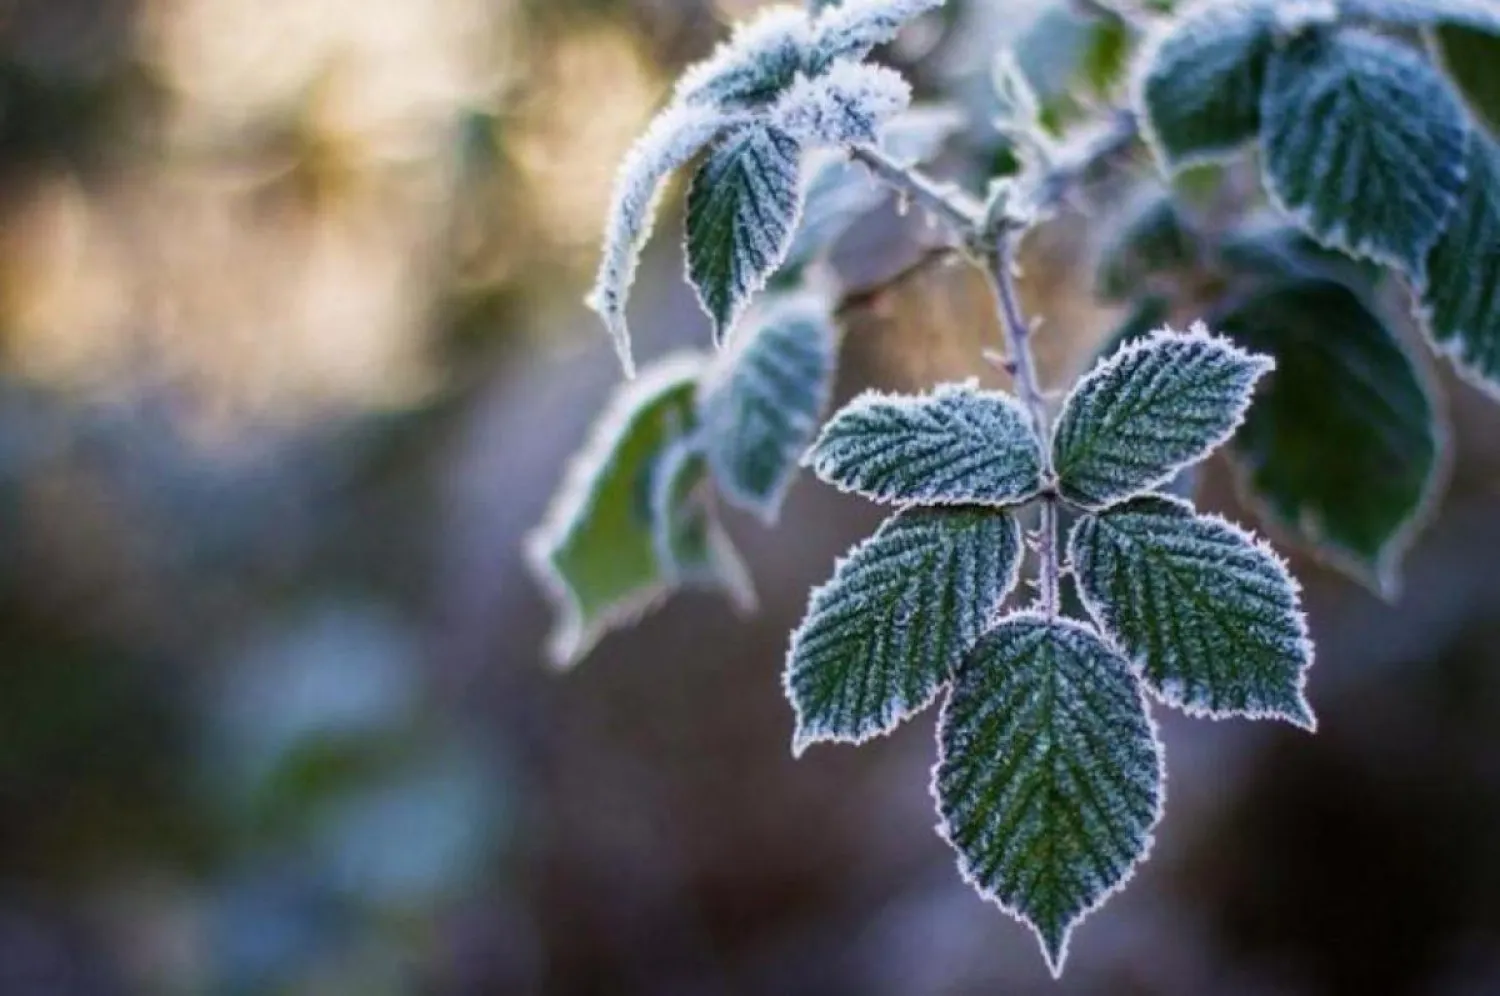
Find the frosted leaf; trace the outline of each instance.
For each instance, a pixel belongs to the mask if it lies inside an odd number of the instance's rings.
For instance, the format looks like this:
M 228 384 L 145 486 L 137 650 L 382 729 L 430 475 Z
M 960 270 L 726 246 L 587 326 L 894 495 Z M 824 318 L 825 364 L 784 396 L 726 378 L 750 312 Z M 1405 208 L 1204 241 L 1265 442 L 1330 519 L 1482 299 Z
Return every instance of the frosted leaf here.
M 1420 303 L 1426 327 L 1438 347 L 1453 358 L 1460 370 L 1492 394 L 1500 394 L 1500 147 L 1486 137 L 1476 134 L 1470 149 L 1470 182 L 1452 222 L 1429 256 L 1426 279 L 1420 289 Z
M 528 562 L 554 604 L 558 617 L 548 643 L 548 654 L 557 666 L 574 665 L 609 630 L 633 621 L 667 595 L 675 572 L 658 551 L 652 502 L 652 475 L 661 454 L 687 433 L 694 417 L 694 393 L 704 364 L 700 357 L 679 355 L 657 363 L 618 390 L 570 466 L 542 524 L 526 540 Z
M 1404 27 L 1419 27 L 1442 24 L 1466 27 L 1500 35 L 1500 5 L 1493 0 L 1339 0 L 1344 18 L 1362 18 Z
M 705 449 L 716 481 L 726 500 L 759 516 L 766 523 L 774 522 L 801 455 L 814 437 L 831 392 L 836 356 L 836 333 L 826 303 L 808 294 L 770 301 L 754 322 L 734 337 L 731 350 L 722 355 L 699 399 Z
M 1313 658 L 1295 582 L 1277 556 L 1247 533 L 1220 518 L 1197 516 L 1186 502 L 1149 495 L 1078 521 L 1069 540 L 1069 557 L 1080 594 L 1092 617 L 1113 637 L 1162 700 L 1196 715 L 1283 719 L 1310 730 L 1316 725 L 1304 695 L 1305 673 Z
M 879 127 L 907 108 L 911 97 L 910 88 L 898 72 L 876 65 L 841 61 L 821 76 L 799 78 L 770 109 L 770 123 L 808 146 L 841 146 L 876 143 Z
M 664 181 L 671 172 L 687 162 L 726 128 L 730 119 L 712 107 L 674 107 L 660 114 L 631 149 L 616 176 L 598 276 L 586 303 L 604 319 L 627 375 L 633 375 L 634 366 L 626 314 L 627 298 L 635 276 L 639 254 L 650 235 L 661 198 Z
M 1053 463 L 1062 497 L 1086 508 L 1102 508 L 1162 485 L 1187 465 L 1200 461 L 1225 441 L 1242 421 L 1257 381 L 1275 365 L 1267 358 L 1245 352 L 1224 339 L 1212 337 L 1199 325 L 1188 335 L 1165 330 L 1125 346 L 1078 381 L 1064 405 L 1053 434 Z
M 723 591 L 739 611 L 747 613 L 755 608 L 756 600 L 752 578 L 727 534 L 714 516 L 710 495 L 708 466 L 697 433 L 670 444 L 657 458 L 651 477 L 651 516 L 656 555 L 663 572 L 673 585 L 708 588 Z
M 1474 114 L 1486 125 L 1492 135 L 1500 135 L 1500 35 L 1449 25 L 1437 28 L 1433 34 L 1433 41 L 1444 69 L 1457 85 Z
M 946 0 L 845 0 L 840 4 L 825 11 L 813 25 L 813 71 L 817 72 L 840 59 L 860 60 L 877 46 L 894 40 L 904 26 L 920 15 L 943 6 Z
M 940 757 L 932 781 L 940 815 L 939 832 L 956 849 L 964 878 L 986 898 L 1034 929 L 1053 975 L 1061 975 L 1072 929 L 1125 883 L 1150 850 L 1153 829 L 1161 814 L 1165 775 L 1161 747 L 1130 664 L 1090 629 L 1066 619 L 1049 620 L 1028 613 L 1011 616 L 985 635 L 960 667 L 939 724 Z
M 1464 189 L 1469 125 L 1465 111 L 1444 79 L 1422 56 L 1391 40 L 1350 29 L 1334 35 L 1309 34 L 1277 52 L 1268 67 L 1262 114 L 1262 142 L 1267 186 L 1274 200 L 1320 242 L 1349 253 L 1400 267 L 1419 278 L 1428 252 L 1441 235 Z
M 1244 482 L 1266 517 L 1311 545 L 1315 552 L 1383 593 L 1395 594 L 1399 561 L 1442 485 L 1444 434 L 1425 380 L 1397 337 L 1351 290 L 1330 280 L 1275 283 L 1214 317 L 1222 331 L 1246 348 L 1272 355 L 1277 363 L 1231 446 L 1244 471 Z
M 1020 526 L 1004 511 L 971 508 L 909 509 L 895 515 L 837 564 L 831 581 L 813 591 L 806 616 L 792 637 L 784 686 L 797 714 L 794 754 L 816 742 L 860 742 L 887 732 L 931 703 L 993 617 L 1001 601 L 1016 583 L 1022 554 Z
M 891 197 L 890 189 L 874 179 L 866 169 L 850 162 L 842 150 L 817 150 L 806 159 L 809 176 L 803 214 L 785 265 L 800 267 L 831 248 L 857 220 L 886 203 Z M 879 144 L 888 157 L 906 166 L 936 157 L 945 142 L 963 127 L 963 116 L 948 106 L 915 107 L 896 117 L 879 129 Z
M 1219 159 L 1253 139 L 1260 124 L 1260 104 L 1267 62 L 1273 50 L 1275 20 L 1272 0 L 1204 0 L 1170 22 L 1151 42 L 1140 63 L 1145 68 L 1136 85 L 1146 135 L 1164 166 L 1174 171 L 1197 163 Z
M 721 44 L 709 58 L 687 69 L 675 88 L 674 102 L 743 110 L 771 104 L 805 67 L 811 40 L 811 32 L 807 15 L 797 8 L 781 6 L 768 9 L 755 18 L 740 25 L 729 39 Z
M 1161 191 L 1152 191 L 1149 196 L 1132 205 L 1116 228 L 1105 236 L 1097 266 L 1096 293 L 1105 300 L 1126 300 L 1136 295 L 1157 276 L 1186 269 L 1197 261 L 1196 236 L 1174 197 Z
M 1042 450 L 1027 413 L 1013 398 L 999 392 L 981 391 L 974 382 L 942 385 L 929 395 L 892 395 L 871 391 L 856 397 L 830 420 L 802 462 L 828 483 L 878 502 L 929 505 L 1011 505 L 1037 495 L 1042 485 Z
M 715 341 L 722 344 L 756 291 L 760 290 L 786 257 L 798 221 L 802 200 L 801 147 L 797 140 L 779 129 L 752 123 L 730 134 L 716 147 L 694 177 L 688 196 L 686 250 L 688 275 L 706 312 L 713 319 Z

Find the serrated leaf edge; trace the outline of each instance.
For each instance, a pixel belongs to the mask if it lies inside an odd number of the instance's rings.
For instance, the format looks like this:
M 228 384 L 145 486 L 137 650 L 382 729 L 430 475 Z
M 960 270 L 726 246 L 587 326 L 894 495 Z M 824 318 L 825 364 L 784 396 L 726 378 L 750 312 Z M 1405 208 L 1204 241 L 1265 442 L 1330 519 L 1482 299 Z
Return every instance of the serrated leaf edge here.
M 884 729 L 874 729 L 862 734 L 833 733 L 820 731 L 814 734 L 807 731 L 802 710 L 792 686 L 792 666 L 802 631 L 812 612 L 812 606 L 820 594 L 835 583 L 847 562 L 876 540 L 884 526 L 903 513 L 903 508 L 883 521 L 876 532 L 857 542 L 836 559 L 828 580 L 812 589 L 808 594 L 807 608 L 793 632 L 793 638 L 785 657 L 782 679 L 783 693 L 793 709 L 795 720 L 791 751 L 793 758 L 800 758 L 808 748 L 817 744 L 841 744 L 857 746 L 890 736 L 908 720 L 924 712 L 951 689 L 952 677 L 936 685 L 926 698 L 894 716 L 890 724 Z M 1004 517 L 1015 536 L 1018 553 L 1004 582 L 998 603 L 1002 603 L 1016 589 L 1025 559 L 1025 538 L 1019 522 L 1014 516 L 1002 510 L 985 507 L 988 513 Z M 992 618 L 998 620 L 1002 608 L 998 604 L 989 611 Z M 989 626 L 980 632 L 981 637 L 994 626 Z
M 1253 402 L 1255 385 L 1265 376 L 1276 369 L 1276 361 L 1272 356 L 1247 351 L 1226 337 L 1209 332 L 1205 324 L 1200 321 L 1194 323 L 1186 333 L 1165 327 L 1124 345 L 1102 361 L 1096 364 L 1075 382 L 1053 423 L 1052 438 L 1048 444 L 1056 460 L 1056 433 L 1069 402 L 1092 380 L 1103 376 L 1107 369 L 1118 366 L 1135 353 L 1151 349 L 1165 341 L 1199 341 L 1208 343 L 1232 354 L 1251 367 L 1254 373 L 1254 379 L 1229 428 L 1221 434 L 1196 457 L 1177 463 L 1167 472 L 1133 492 L 1105 503 L 1083 503 L 1071 498 L 1063 498 L 1067 503 L 1090 512 L 1102 511 L 1146 494 L 1154 493 L 1184 470 L 1201 462 L 1220 449 L 1231 439 L 1243 424 Z
M 1156 842 L 1155 832 L 1165 815 L 1169 785 L 1165 745 L 1151 707 L 1151 698 L 1136 675 L 1128 657 L 1109 636 L 1090 625 L 1062 616 L 1049 617 L 1032 609 L 1005 614 L 991 629 L 1013 621 L 1030 620 L 1082 631 L 1102 641 L 1129 666 L 1158 760 L 1158 786 L 1157 803 L 1146 831 L 1141 851 L 1120 879 L 1080 912 L 1065 929 L 1055 959 L 1047 947 L 1040 928 L 1029 916 L 1010 906 L 982 885 L 969 867 L 964 855 L 951 838 L 942 815 L 942 804 L 938 781 L 945 756 L 942 734 L 947 722 L 952 695 L 944 701 L 935 729 L 936 758 L 930 770 L 928 790 L 939 818 L 935 826 L 936 834 L 953 850 L 961 879 L 982 898 L 1028 928 L 1036 938 L 1052 977 L 1060 980 L 1066 963 L 1073 933 L 1089 917 L 1127 887 L 1136 873 L 1150 858 Z M 951 692 L 951 682 L 943 688 Z
M 699 377 L 707 362 L 701 353 L 679 352 L 657 361 L 618 391 L 590 428 L 584 445 L 568 462 L 560 485 L 542 522 L 524 537 L 522 547 L 525 561 L 558 615 L 546 644 L 546 657 L 557 670 L 571 669 L 611 630 L 642 618 L 671 592 L 670 583 L 653 586 L 601 615 L 592 626 L 585 625 L 582 609 L 552 558 L 554 550 L 594 495 L 588 485 L 598 467 L 613 451 L 643 400 Z
M 1024 424 L 1032 427 L 1032 437 L 1038 447 L 1038 466 L 1043 466 L 1044 442 L 1037 436 L 1031 415 L 1019 401 L 1005 392 L 981 387 L 978 378 L 971 377 L 961 381 L 945 382 L 923 392 L 913 393 L 868 389 L 855 396 L 831 417 L 799 461 L 800 466 L 811 471 L 820 480 L 842 493 L 869 498 L 866 492 L 825 475 L 825 470 L 818 468 L 818 454 L 826 434 L 837 419 L 857 409 L 870 408 L 880 404 L 903 408 L 920 408 L 925 404 L 951 394 L 972 394 L 988 399 L 994 399 L 1012 410 Z M 1003 502 L 987 502 L 974 498 L 925 497 L 921 499 L 879 499 L 878 504 L 899 509 L 914 507 L 960 507 L 973 506 L 994 509 L 1011 509 L 1025 504 L 1041 494 L 1044 482 L 1039 478 L 1035 489 L 1021 497 Z
M 1254 549 L 1268 556 L 1282 580 L 1293 594 L 1295 605 L 1293 612 L 1299 635 L 1298 643 L 1305 662 L 1298 671 L 1297 693 L 1306 721 L 1275 710 L 1218 710 L 1178 701 L 1160 692 L 1144 676 L 1144 656 L 1131 654 L 1109 627 L 1102 604 L 1090 596 L 1083 584 L 1075 584 L 1074 589 L 1101 635 L 1130 663 L 1140 684 L 1151 699 L 1191 717 L 1221 721 L 1235 719 L 1259 720 L 1263 719 L 1282 720 L 1310 733 L 1317 733 L 1318 721 L 1306 694 L 1309 672 L 1315 661 L 1315 646 L 1310 637 L 1306 614 L 1301 605 L 1302 587 L 1279 552 L 1263 537 L 1218 514 L 1201 512 L 1190 502 L 1165 492 L 1153 492 L 1147 496 L 1179 507 L 1199 519 L 1206 520 L 1226 528 Z M 1076 562 L 1076 545 L 1080 528 L 1087 520 L 1096 518 L 1098 513 L 1091 513 L 1075 522 L 1066 543 L 1069 564 Z

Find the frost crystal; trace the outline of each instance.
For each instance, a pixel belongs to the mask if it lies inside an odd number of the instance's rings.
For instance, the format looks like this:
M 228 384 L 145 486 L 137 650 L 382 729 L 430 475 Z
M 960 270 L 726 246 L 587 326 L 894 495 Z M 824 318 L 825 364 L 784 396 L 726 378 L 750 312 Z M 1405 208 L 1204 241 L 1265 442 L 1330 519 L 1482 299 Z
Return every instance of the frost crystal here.
M 626 315 L 626 301 L 635 276 L 639 254 L 651 232 L 666 176 L 689 160 L 728 126 L 730 119 L 713 107 L 674 107 L 658 116 L 629 152 L 616 177 L 599 274 L 586 303 L 603 318 L 628 376 L 635 372 Z
M 804 66 L 812 39 L 806 13 L 793 7 L 774 7 L 740 26 L 708 59 L 689 68 L 674 89 L 676 102 L 740 109 L 764 105 L 774 100 Z
M 1054 975 L 1061 974 L 1072 928 L 1126 882 L 1152 845 L 1151 831 L 1160 816 L 1165 776 L 1161 748 L 1130 664 L 1088 628 L 1074 622 L 1025 613 L 1008 617 L 982 639 L 960 667 L 939 723 L 940 757 L 932 780 L 940 816 L 939 832 L 958 851 L 961 873 L 981 894 L 1033 928 Z
M 819 69 L 841 59 L 862 59 L 876 46 L 893 40 L 907 23 L 922 14 L 942 7 L 946 0 L 845 0 L 841 4 L 824 12 L 814 26 L 813 46 L 817 63 L 814 68 Z
M 770 111 L 772 123 L 810 146 L 827 145 L 870 144 L 876 142 L 878 128 L 908 107 L 911 95 L 910 87 L 897 72 L 880 66 L 841 61 L 823 75 L 813 78 L 801 77 L 793 84 Z
M 1062 496 L 1086 508 L 1104 507 L 1164 484 L 1186 466 L 1204 458 L 1228 438 L 1244 418 L 1254 386 L 1275 364 L 1267 357 L 1248 354 L 1226 340 L 1210 336 L 1200 324 L 1188 335 L 1165 330 L 1126 346 L 1094 368 L 1074 386 L 1058 420 L 1053 439 L 1054 463 Z
M 1296 584 L 1276 554 L 1248 534 L 1223 519 L 1196 515 L 1186 502 L 1153 496 L 1137 499 L 1100 514 L 1081 518 L 1071 535 L 1069 553 L 1080 594 L 1094 619 L 1125 649 L 1162 700 L 1193 713 L 1217 717 L 1281 718 L 1310 730 L 1315 724 L 1302 690 L 1314 655 L 1298 603 Z
M 940 386 L 931 395 L 913 396 L 889 395 L 871 391 L 857 397 L 831 419 L 803 462 L 826 482 L 876 501 L 900 504 L 946 505 L 959 504 L 1009 505 L 1036 495 L 1041 487 L 1042 451 L 1028 416 L 1016 401 L 999 392 L 981 391 L 973 382 Z
M 888 520 L 874 536 L 859 545 L 837 564 L 831 581 L 813 592 L 806 617 L 793 635 L 784 685 L 797 714 L 794 754 L 819 741 L 858 742 L 883 734 L 930 703 L 991 620 L 991 615 L 1017 580 L 1022 551 L 1019 525 L 1011 516 L 995 509 L 907 509 Z

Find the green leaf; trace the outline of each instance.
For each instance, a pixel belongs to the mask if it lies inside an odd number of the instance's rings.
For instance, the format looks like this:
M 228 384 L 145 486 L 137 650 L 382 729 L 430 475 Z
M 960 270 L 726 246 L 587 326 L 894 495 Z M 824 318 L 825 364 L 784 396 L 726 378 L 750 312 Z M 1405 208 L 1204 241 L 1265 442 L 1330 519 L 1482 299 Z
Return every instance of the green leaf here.
M 1434 32 L 1433 39 L 1444 67 L 1455 81 L 1476 116 L 1486 124 L 1492 134 L 1500 134 L 1500 35 L 1452 26 L 1442 26 Z
M 628 377 L 634 373 L 630 334 L 626 318 L 626 303 L 635 275 L 640 252 L 651 234 L 665 179 L 724 131 L 730 121 L 713 107 L 675 107 L 659 115 L 632 148 L 617 173 L 610 207 L 599 274 L 586 303 L 603 318 Z
M 574 664 L 610 629 L 629 623 L 659 602 L 669 590 L 675 570 L 660 556 L 655 529 L 652 474 L 662 453 L 688 433 L 694 416 L 694 392 L 703 364 L 700 357 L 679 355 L 656 364 L 619 389 L 593 429 L 583 450 L 574 458 L 542 524 L 527 538 L 526 549 L 530 565 L 554 604 L 559 617 L 547 644 L 550 657 L 559 667 Z
M 760 290 L 786 257 L 798 220 L 802 199 L 800 168 L 801 145 L 791 136 L 779 129 L 752 123 L 730 134 L 711 154 L 696 174 L 688 194 L 686 251 L 688 275 L 706 312 L 713 319 L 715 341 L 722 344 L 756 291 Z
M 1090 614 L 1129 656 L 1161 700 L 1194 714 L 1215 717 L 1279 718 L 1311 730 L 1316 726 L 1302 689 L 1314 654 L 1298 602 L 1298 586 L 1277 556 L 1247 533 L 1222 519 L 1195 515 L 1190 504 L 1159 496 L 1147 496 L 1079 521 L 1070 536 L 1069 557 L 1079 591 Z
M 844 147 L 855 144 L 875 144 L 879 128 L 910 106 L 911 89 L 899 73 L 881 66 L 841 61 L 821 76 L 799 78 L 769 111 L 772 125 L 809 147 Z
M 890 201 L 891 191 L 873 178 L 865 168 L 849 161 L 843 150 L 817 150 L 807 158 L 809 177 L 805 202 L 796 236 L 784 264 L 786 268 L 800 267 L 832 249 L 839 239 L 861 218 Z M 906 166 L 925 161 L 937 156 L 945 142 L 964 126 L 963 116 L 949 106 L 928 106 L 909 109 L 880 128 L 880 146 L 889 157 Z
M 725 531 L 715 518 L 710 498 L 708 463 L 696 434 L 670 444 L 657 459 L 651 475 L 651 523 L 657 560 L 663 574 L 672 585 L 704 587 L 722 590 L 739 610 L 747 613 L 755 607 L 756 598 L 750 574 Z
M 1323 279 L 1343 283 L 1364 293 L 1374 293 L 1388 270 L 1381 264 L 1351 257 L 1340 251 L 1322 246 L 1298 227 L 1282 223 L 1278 218 L 1274 221 L 1256 219 L 1226 234 L 1216 247 L 1219 263 L 1236 274 L 1279 280 Z
M 1345 19 L 1368 19 L 1402 27 L 1419 27 L 1442 24 L 1462 26 L 1500 35 L 1500 7 L 1491 0 L 1340 0 L 1341 12 Z
M 1277 366 L 1233 442 L 1234 453 L 1245 468 L 1248 487 L 1271 520 L 1305 540 L 1327 558 L 1388 595 L 1396 591 L 1399 559 L 1439 488 L 1443 434 L 1423 378 L 1393 332 L 1348 288 L 1326 280 L 1274 284 L 1216 317 L 1219 327 L 1244 347 L 1274 355 Z
M 709 58 L 687 69 L 675 89 L 674 101 L 679 104 L 693 104 L 732 110 L 748 110 L 763 107 L 775 101 L 806 67 L 812 37 L 806 13 L 792 8 L 772 7 L 754 19 L 741 24 L 729 39 L 721 44 Z
M 906 24 L 922 14 L 942 7 L 946 0 L 845 0 L 825 11 L 814 25 L 813 55 L 810 61 L 810 71 L 815 74 L 841 59 L 860 60 L 878 45 L 893 41 Z
M 931 395 L 890 395 L 870 390 L 854 399 L 830 420 L 802 462 L 828 483 L 878 502 L 929 505 L 1012 505 L 1036 495 L 1042 486 L 1042 450 L 1029 417 L 1017 402 L 1003 393 L 980 390 L 972 383 L 940 385 Z
M 960 667 L 939 724 L 940 758 L 933 777 L 942 834 L 958 852 L 961 872 L 980 893 L 1034 929 L 1054 975 L 1061 974 L 1072 928 L 1124 884 L 1149 851 L 1152 831 L 1160 816 L 1165 774 L 1161 748 L 1130 664 L 1088 628 L 1068 620 L 1021 614 L 1007 619 L 985 636 Z
M 1442 234 L 1463 192 L 1467 174 L 1466 153 L 1470 128 L 1465 111 L 1440 73 L 1416 52 L 1389 39 L 1351 30 L 1332 35 L 1309 34 L 1276 53 L 1268 69 L 1263 108 L 1262 138 L 1267 186 L 1274 200 L 1320 242 L 1346 252 L 1396 266 L 1413 276 L 1421 276 L 1427 253 Z
M 1209 0 L 1170 22 L 1170 27 L 1155 39 L 1141 62 L 1146 67 L 1137 87 L 1145 134 L 1163 165 L 1173 172 L 1200 162 L 1222 159 L 1254 138 L 1260 125 L 1260 107 L 1267 62 L 1274 48 L 1274 4 L 1268 0 Z
M 826 303 L 807 294 L 775 300 L 760 313 L 756 322 L 734 338 L 731 351 L 722 356 L 702 391 L 700 410 L 709 464 L 726 500 L 756 514 L 768 524 L 774 521 L 801 456 L 817 431 L 819 420 L 830 398 L 836 355 L 836 334 Z
M 1012 516 L 997 510 L 968 507 L 948 509 L 910 509 L 900 512 L 837 564 L 831 581 L 813 592 L 806 617 L 792 636 L 784 685 L 798 717 L 793 752 L 799 754 L 812 743 L 828 741 L 858 743 L 887 732 L 930 704 L 993 617 L 993 613 L 1017 581 L 1022 552 L 1020 528 Z
M 1167 193 L 1154 191 L 1125 211 L 1123 218 L 1105 237 L 1097 265 L 1096 292 L 1103 300 L 1120 301 L 1139 294 L 1154 277 L 1183 270 L 1195 264 L 1198 254 L 1197 237 L 1175 198 Z
M 1244 418 L 1255 383 L 1274 366 L 1266 357 L 1249 354 L 1225 340 L 1208 335 L 1201 325 L 1187 335 L 1166 330 L 1130 344 L 1098 364 L 1075 385 L 1060 414 L 1053 437 L 1053 463 L 1062 497 L 1089 510 L 1105 507 L 1164 484 L 1184 468 L 1206 457 L 1232 434 Z
M 1471 145 L 1470 183 L 1451 224 L 1428 258 L 1426 282 L 1420 287 L 1420 305 L 1427 330 L 1440 349 L 1451 357 L 1464 375 L 1492 394 L 1500 393 L 1500 145 L 1478 134 Z

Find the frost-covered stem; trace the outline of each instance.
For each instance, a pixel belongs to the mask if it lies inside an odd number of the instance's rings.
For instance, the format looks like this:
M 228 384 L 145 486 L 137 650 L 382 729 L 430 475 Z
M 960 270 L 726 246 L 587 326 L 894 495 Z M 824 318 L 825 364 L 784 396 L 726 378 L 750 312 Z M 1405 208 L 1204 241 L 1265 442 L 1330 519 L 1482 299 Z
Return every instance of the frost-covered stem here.
M 955 187 L 940 184 L 913 167 L 904 166 L 873 146 L 854 146 L 849 153 L 854 160 L 863 164 L 881 181 L 925 211 L 941 220 L 956 234 L 967 241 L 978 228 L 982 209 L 969 195 Z

